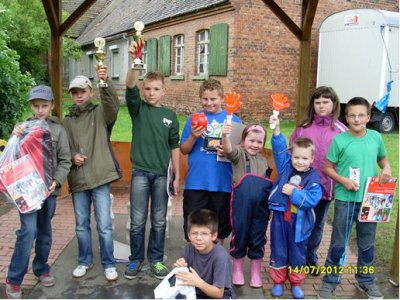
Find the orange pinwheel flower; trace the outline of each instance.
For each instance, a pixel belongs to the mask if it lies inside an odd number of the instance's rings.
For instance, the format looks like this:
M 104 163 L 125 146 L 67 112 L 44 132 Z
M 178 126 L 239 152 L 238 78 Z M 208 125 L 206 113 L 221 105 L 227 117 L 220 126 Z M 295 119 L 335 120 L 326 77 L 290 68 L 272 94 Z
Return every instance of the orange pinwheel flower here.
M 228 93 L 227 93 L 224 99 L 226 103 L 226 105 L 225 109 L 227 110 L 228 114 L 229 115 L 230 115 L 240 108 L 243 103 L 243 102 L 239 100 L 241 95 L 235 92 L 230 92 Z
M 282 93 L 275 93 L 271 95 L 273 109 L 277 111 L 279 111 L 287 108 L 290 107 L 290 104 L 286 95 Z

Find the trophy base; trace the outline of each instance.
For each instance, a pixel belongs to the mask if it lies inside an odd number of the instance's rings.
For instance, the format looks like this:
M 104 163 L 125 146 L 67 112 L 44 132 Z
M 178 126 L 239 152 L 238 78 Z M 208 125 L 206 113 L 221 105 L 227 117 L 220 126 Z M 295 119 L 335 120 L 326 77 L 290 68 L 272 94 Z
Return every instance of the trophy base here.
M 97 87 L 105 88 L 109 86 L 108 85 L 106 82 L 99 82 L 97 85 Z
M 134 63 L 131 65 L 131 69 L 136 70 L 143 70 L 145 69 L 145 65 L 142 63 Z

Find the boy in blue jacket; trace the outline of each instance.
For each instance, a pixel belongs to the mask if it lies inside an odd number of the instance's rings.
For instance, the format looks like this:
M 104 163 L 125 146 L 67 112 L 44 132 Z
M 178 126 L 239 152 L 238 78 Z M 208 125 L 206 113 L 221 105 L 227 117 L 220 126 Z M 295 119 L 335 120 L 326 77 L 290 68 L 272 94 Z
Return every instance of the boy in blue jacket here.
M 288 151 L 285 137 L 280 133 L 279 120 L 276 116 L 270 116 L 270 124 L 276 124 L 271 142 L 276 166 L 278 173 L 278 177 L 272 189 L 269 199 L 269 209 L 274 212 L 271 224 L 271 252 L 269 274 L 274 283 L 272 290 L 272 295 L 277 298 L 283 295 L 284 282 L 289 279 L 291 286 L 291 291 L 294 298 L 304 298 L 304 294 L 301 288 L 301 284 L 305 276 L 307 244 L 315 223 L 315 217 L 313 209 L 318 203 L 322 195 L 322 189 L 318 172 L 311 167 L 314 157 L 314 144 L 310 139 L 301 137 L 295 140 L 290 155 Z

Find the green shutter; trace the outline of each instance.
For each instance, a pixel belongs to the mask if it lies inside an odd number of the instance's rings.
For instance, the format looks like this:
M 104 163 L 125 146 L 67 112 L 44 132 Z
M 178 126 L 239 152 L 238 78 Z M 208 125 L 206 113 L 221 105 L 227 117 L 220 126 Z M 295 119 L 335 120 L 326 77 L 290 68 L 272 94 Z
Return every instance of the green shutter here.
M 228 43 L 228 24 L 224 23 L 219 23 L 221 24 L 216 24 L 210 27 L 210 43 L 209 66 L 209 75 L 214 75 L 227 76 L 227 65 Z
M 171 71 L 170 65 L 171 49 L 171 36 L 167 35 L 160 37 L 160 49 L 159 56 L 160 54 L 159 67 L 159 72 L 165 76 L 169 76 Z
M 147 71 L 157 71 L 157 39 L 155 38 L 150 38 L 147 42 Z

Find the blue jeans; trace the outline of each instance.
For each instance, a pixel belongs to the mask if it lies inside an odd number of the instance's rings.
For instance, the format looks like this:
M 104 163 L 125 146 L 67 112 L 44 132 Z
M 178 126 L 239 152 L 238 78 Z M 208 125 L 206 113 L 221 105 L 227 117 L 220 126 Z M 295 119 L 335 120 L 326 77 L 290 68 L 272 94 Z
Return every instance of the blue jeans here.
M 79 252 L 78 253 L 78 264 L 80 265 L 89 266 L 93 264 L 92 240 L 90 223 L 91 213 L 91 205 L 93 201 L 94 212 L 97 228 L 99 240 L 101 261 L 104 268 L 114 267 L 116 262 L 113 254 L 114 250 L 113 245 L 113 233 L 111 216 L 110 211 L 111 206 L 110 191 L 110 184 L 105 184 L 92 189 L 73 193 L 72 197 L 75 215 L 76 227 L 76 232 L 78 243 Z
M 145 230 L 148 213 L 149 201 L 149 196 L 151 200 L 151 212 L 150 216 L 151 222 L 151 227 L 147 251 L 147 258 L 150 263 L 160 262 L 163 260 L 164 250 L 168 197 L 166 188 L 167 184 L 167 177 L 142 170 L 133 170 L 132 174 L 130 198 L 130 203 L 131 207 L 130 212 L 131 221 L 130 230 L 130 242 L 131 254 L 129 258 L 130 261 L 140 262 L 144 261 L 145 236 Z
M 50 272 L 50 268 L 47 263 L 52 243 L 52 233 L 51 220 L 54 215 L 56 207 L 56 196 L 50 196 L 45 201 L 41 209 L 32 213 L 24 214 L 19 214 L 20 217 L 21 227 L 16 233 L 17 237 L 14 251 L 9 268 L 8 269 L 7 278 L 10 283 L 20 285 L 23 281 L 23 279 L 28 270 L 30 254 L 33 243 L 36 238 L 35 247 L 35 257 L 32 264 L 34 274 L 38 277 L 42 275 Z
M 356 273 L 355 277 L 358 282 L 365 285 L 373 284 L 375 277 L 374 272 L 355 272 L 354 268 L 363 269 L 362 266 L 373 266 L 374 260 L 374 247 L 377 223 L 369 222 L 358 222 L 358 216 L 361 205 L 361 203 L 341 201 L 342 200 L 335 200 L 334 213 L 333 228 L 330 245 L 326 261 L 325 266 L 339 266 L 343 264 L 341 261 L 346 245 L 346 235 L 350 236 L 353 223 L 356 222 L 356 227 L 358 250 L 358 255 L 357 266 L 351 266 L 345 262 L 345 270 L 351 269 L 353 273 Z M 340 274 L 337 272 L 332 272 L 325 275 L 322 281 L 329 283 L 334 286 L 340 284 Z
M 326 222 L 330 205 L 332 201 L 328 200 L 321 199 L 318 204 L 314 209 L 316 219 L 315 223 L 314 228 L 308 241 L 306 259 L 307 257 L 307 264 L 314 265 L 316 264 L 318 260 L 317 251 L 322 240 L 323 234 L 324 226 Z

